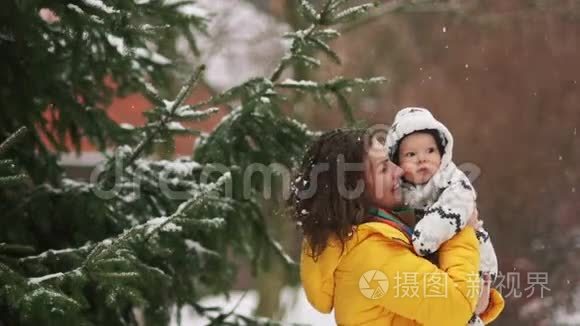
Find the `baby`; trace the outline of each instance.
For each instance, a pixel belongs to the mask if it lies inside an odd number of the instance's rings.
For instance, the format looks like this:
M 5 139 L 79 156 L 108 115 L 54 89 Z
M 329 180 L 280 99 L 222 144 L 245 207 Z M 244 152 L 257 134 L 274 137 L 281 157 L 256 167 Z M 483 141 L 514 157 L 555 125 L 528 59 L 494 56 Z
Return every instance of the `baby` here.
M 425 256 L 436 252 L 443 243 L 451 238 L 466 226 L 470 217 L 476 206 L 476 194 L 468 178 L 452 161 L 453 138 L 448 129 L 427 110 L 422 108 L 405 108 L 397 113 L 395 120 L 387 136 L 386 143 L 390 159 L 404 170 L 402 188 L 405 205 L 415 210 L 418 220 L 413 232 L 412 241 L 417 255 Z M 498 264 L 496 255 L 488 234 L 480 224 L 476 226 L 476 234 L 480 244 L 480 276 L 483 281 L 482 296 L 469 325 L 484 325 L 478 315 L 485 311 L 489 298 L 489 282 L 496 278 L 498 270 Z

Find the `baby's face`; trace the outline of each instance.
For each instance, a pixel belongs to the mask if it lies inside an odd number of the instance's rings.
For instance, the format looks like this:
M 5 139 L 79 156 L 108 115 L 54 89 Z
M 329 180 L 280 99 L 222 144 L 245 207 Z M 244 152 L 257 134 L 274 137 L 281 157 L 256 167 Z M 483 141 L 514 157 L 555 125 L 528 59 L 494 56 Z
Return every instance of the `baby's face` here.
M 440 167 L 441 161 L 441 154 L 438 149 L 435 139 L 432 135 L 425 133 L 416 133 L 405 137 L 402 141 L 399 148 L 399 160 L 400 166 L 404 171 L 404 177 L 407 181 L 417 185 L 427 183 Z

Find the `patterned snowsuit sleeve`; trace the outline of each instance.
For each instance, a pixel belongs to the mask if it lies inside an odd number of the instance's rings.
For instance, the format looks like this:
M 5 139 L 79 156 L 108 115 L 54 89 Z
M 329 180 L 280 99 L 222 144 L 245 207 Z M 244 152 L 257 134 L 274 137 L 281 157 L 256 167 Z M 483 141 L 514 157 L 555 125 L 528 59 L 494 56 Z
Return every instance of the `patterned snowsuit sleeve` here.
M 463 177 L 451 182 L 441 193 L 435 203 L 426 209 L 424 216 L 415 226 L 412 239 L 414 248 L 418 255 L 425 256 L 435 252 L 443 243 L 451 238 L 465 227 L 475 207 L 475 201 L 476 195 L 467 178 Z

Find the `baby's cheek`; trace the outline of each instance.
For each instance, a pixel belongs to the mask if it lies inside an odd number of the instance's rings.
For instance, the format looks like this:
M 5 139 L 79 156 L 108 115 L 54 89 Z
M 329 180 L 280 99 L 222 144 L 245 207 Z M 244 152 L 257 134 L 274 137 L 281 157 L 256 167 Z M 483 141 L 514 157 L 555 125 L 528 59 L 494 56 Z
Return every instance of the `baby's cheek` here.
M 405 179 L 413 183 L 414 181 L 415 183 L 415 176 L 413 172 L 409 171 L 410 172 L 405 172 L 404 176 L 404 180 Z
M 414 178 L 414 174 L 415 168 L 413 164 L 411 163 L 402 163 L 401 166 L 404 172 L 404 178 L 408 180 L 413 180 Z
M 402 162 L 400 166 L 404 171 L 406 173 L 412 173 L 415 169 L 414 164 L 409 162 Z

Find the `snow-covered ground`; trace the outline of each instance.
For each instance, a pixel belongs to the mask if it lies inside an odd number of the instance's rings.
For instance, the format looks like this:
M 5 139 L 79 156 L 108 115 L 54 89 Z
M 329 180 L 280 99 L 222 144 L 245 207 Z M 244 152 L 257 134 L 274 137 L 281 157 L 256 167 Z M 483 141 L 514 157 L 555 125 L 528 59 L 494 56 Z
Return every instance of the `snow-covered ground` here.
M 303 288 L 297 288 L 285 287 L 281 293 L 280 298 L 281 303 L 286 311 L 281 321 L 282 324 L 287 325 L 297 324 L 304 325 L 314 325 L 318 326 L 335 325 L 333 314 L 322 314 L 318 312 L 308 303 Z M 251 316 L 258 304 L 258 293 L 254 290 L 250 290 L 245 295 L 241 301 L 240 300 L 245 293 L 242 291 L 234 291 L 230 292 L 230 297 L 228 301 L 224 296 L 214 296 L 205 298 L 200 301 L 201 306 L 209 306 L 222 307 L 224 311 L 228 312 L 239 303 L 235 311 L 240 314 Z M 193 326 L 206 325 L 209 321 L 201 317 L 190 307 L 183 307 L 181 310 L 181 326 Z M 176 315 L 174 315 L 169 325 L 174 326 L 178 326 Z
M 318 326 L 335 325 L 334 314 L 322 314 L 316 311 L 307 301 L 303 288 L 299 288 L 285 287 L 280 296 L 280 302 L 286 311 L 281 320 L 282 325 L 309 325 Z M 229 300 L 226 300 L 225 296 L 217 296 L 207 297 L 201 300 L 200 303 L 203 306 L 222 307 L 223 311 L 230 312 L 237 304 L 236 313 L 244 315 L 251 316 L 258 305 L 258 294 L 254 289 L 246 292 L 242 291 L 231 291 Z M 564 326 L 580 326 L 580 310 L 573 312 L 567 311 L 562 308 L 556 308 L 553 317 L 553 325 Z M 197 315 L 191 307 L 187 306 L 181 309 L 182 326 L 199 326 L 208 324 L 208 320 Z M 533 311 L 539 309 L 530 303 L 522 313 L 533 314 Z M 177 326 L 176 311 L 169 326 Z M 551 300 L 538 300 L 541 305 L 551 302 Z M 576 299 L 576 303 L 580 308 L 580 294 Z

